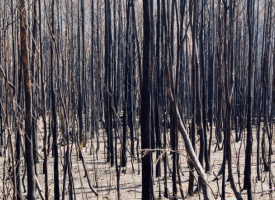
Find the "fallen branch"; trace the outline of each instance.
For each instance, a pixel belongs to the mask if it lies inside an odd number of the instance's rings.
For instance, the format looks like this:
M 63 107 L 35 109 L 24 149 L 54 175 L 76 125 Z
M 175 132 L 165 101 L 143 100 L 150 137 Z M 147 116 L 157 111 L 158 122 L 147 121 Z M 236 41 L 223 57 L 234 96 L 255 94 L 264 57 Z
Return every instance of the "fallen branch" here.
M 93 193 L 97 196 L 98 196 L 98 193 L 94 190 L 92 186 L 89 178 L 88 171 L 87 171 L 84 159 L 81 148 L 80 149 L 80 145 L 77 139 L 76 142 L 77 145 L 76 145 L 78 148 L 82 162 L 86 177 L 87 177 L 87 179 L 89 187 Z

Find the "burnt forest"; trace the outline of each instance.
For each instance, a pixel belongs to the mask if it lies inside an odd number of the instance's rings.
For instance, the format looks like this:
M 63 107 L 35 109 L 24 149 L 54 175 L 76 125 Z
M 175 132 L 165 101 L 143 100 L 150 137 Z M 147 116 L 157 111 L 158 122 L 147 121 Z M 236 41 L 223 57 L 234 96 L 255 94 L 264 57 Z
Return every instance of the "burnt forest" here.
M 0 200 L 165 200 L 189 199 L 194 200 L 236 200 L 275 200 L 275 90 L 275 0 L 0 0 Z

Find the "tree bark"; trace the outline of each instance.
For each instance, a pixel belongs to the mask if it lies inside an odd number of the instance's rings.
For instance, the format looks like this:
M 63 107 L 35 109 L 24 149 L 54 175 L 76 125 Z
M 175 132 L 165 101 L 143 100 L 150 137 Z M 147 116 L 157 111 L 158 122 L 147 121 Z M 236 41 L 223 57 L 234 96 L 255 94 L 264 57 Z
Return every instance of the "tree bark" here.
M 27 197 L 28 200 L 35 200 L 35 179 L 34 160 L 33 155 L 32 136 L 32 100 L 31 96 L 32 96 L 31 88 L 30 73 L 28 67 L 28 56 L 27 45 L 27 41 L 26 20 L 25 22 L 26 17 L 25 4 L 24 0 L 20 0 L 19 3 L 21 15 L 20 27 L 21 45 L 21 51 L 23 63 L 24 84 L 25 92 L 25 108 L 26 112 L 25 125 L 25 133 L 26 131 L 25 140 L 26 163 L 27 165 L 27 183 L 28 188 Z
M 142 154 L 142 200 L 153 200 L 154 198 L 152 174 L 152 157 L 150 149 L 151 140 L 150 127 L 151 113 L 150 115 L 151 107 L 150 101 L 151 97 L 151 77 L 152 67 L 150 61 L 150 38 L 151 34 L 150 11 L 150 0 L 143 0 L 143 14 L 144 12 L 143 18 L 144 22 L 143 23 L 143 33 L 144 37 L 143 46 L 143 76 L 142 80 L 143 80 L 142 86 L 141 97 L 141 113 L 140 117 L 141 129 L 141 147 L 143 151 Z

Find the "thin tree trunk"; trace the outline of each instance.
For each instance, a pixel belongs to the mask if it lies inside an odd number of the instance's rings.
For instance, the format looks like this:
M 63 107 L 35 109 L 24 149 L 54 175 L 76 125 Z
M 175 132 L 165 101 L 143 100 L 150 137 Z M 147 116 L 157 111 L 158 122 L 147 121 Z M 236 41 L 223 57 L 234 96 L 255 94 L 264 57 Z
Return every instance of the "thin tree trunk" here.
M 21 45 L 21 51 L 23 63 L 24 80 L 25 96 L 25 108 L 26 112 L 25 125 L 25 133 L 26 131 L 25 140 L 26 163 L 27 165 L 27 182 L 28 188 L 27 199 L 30 200 L 35 200 L 35 172 L 34 167 L 33 148 L 31 143 L 32 139 L 32 102 L 31 93 L 32 95 L 31 88 L 30 73 L 28 67 L 28 56 L 27 45 L 27 41 L 26 20 L 25 22 L 26 17 L 25 4 L 24 0 L 20 0 L 19 3 L 21 15 L 20 27 Z

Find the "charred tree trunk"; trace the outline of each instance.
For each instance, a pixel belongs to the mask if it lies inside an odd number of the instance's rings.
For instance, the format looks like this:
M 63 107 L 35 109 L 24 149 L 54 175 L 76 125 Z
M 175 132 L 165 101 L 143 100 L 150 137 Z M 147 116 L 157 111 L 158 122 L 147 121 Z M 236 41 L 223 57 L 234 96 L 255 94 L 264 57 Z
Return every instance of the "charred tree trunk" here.
M 150 0 L 143 0 L 143 10 L 144 14 L 143 18 L 144 22 L 143 27 L 143 34 L 144 38 L 143 45 L 143 78 L 141 98 L 141 113 L 140 117 L 141 129 L 141 140 L 142 158 L 142 200 L 153 200 L 154 198 L 153 186 L 152 171 L 152 156 L 150 151 L 151 137 L 150 131 L 151 109 L 151 80 L 152 66 L 150 62 L 150 40 L 151 32 L 150 9 Z
M 25 98 L 25 108 L 26 112 L 25 125 L 25 133 L 26 131 L 25 140 L 26 163 L 27 165 L 27 182 L 28 188 L 27 199 L 30 200 L 35 200 L 35 179 L 34 160 L 33 155 L 32 136 L 32 93 L 30 77 L 30 73 L 28 67 L 28 59 L 27 42 L 26 19 L 26 11 L 25 4 L 24 0 L 20 0 L 19 3 L 19 9 L 21 14 L 20 29 L 20 34 L 21 38 L 20 38 L 23 69 L 24 78 Z
M 247 192 L 248 200 L 252 200 L 253 199 L 252 195 L 251 180 L 251 164 L 252 144 L 252 126 L 251 122 L 252 118 L 251 113 L 252 115 L 252 91 L 253 71 L 253 54 L 252 50 L 253 44 L 253 29 L 254 29 L 251 22 L 252 12 L 253 8 L 251 7 L 254 6 L 253 2 L 252 2 L 248 0 L 247 3 L 247 14 L 248 30 L 249 42 L 248 46 L 249 50 L 248 59 L 248 98 L 247 125 L 247 134 L 246 151 L 245 156 L 246 154 L 245 161 L 245 168 L 244 189 L 247 189 Z

